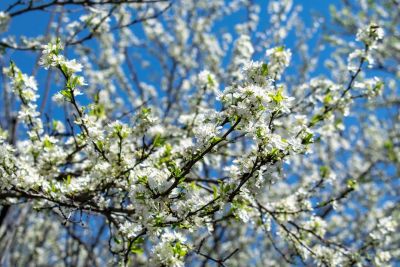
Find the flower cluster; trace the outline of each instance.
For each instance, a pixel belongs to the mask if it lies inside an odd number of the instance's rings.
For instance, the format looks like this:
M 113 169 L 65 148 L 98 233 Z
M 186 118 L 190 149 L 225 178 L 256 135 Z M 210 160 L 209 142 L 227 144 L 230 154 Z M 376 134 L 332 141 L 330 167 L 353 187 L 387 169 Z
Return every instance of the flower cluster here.
M 281 76 L 286 67 L 288 66 L 291 59 L 291 53 L 290 49 L 286 49 L 283 47 L 276 47 L 270 49 L 266 51 L 266 55 L 269 59 L 268 69 L 272 78 L 276 79 L 280 79 Z
M 42 122 L 39 116 L 40 115 L 37 109 L 36 101 L 39 96 L 37 93 L 37 84 L 34 77 L 28 75 L 21 72 L 21 71 L 12 61 L 10 68 L 5 68 L 4 71 L 8 76 L 11 80 L 11 84 L 13 92 L 20 100 L 22 104 L 20 109 L 18 113 L 18 118 L 24 122 L 29 129 L 28 134 L 32 140 L 41 138 L 39 137 L 43 132 L 43 127 Z
M 180 234 L 176 232 L 166 232 L 161 235 L 160 239 L 155 247 L 154 246 L 153 252 L 155 256 L 155 260 L 158 264 L 175 267 L 183 267 L 184 265 L 183 259 L 187 253 L 189 248 L 190 248 L 185 237 Z
M 0 31 L 14 17 L 32 11 L 53 10 L 56 15 L 47 31 L 62 38 L 44 46 L 39 62 L 49 73 L 48 84 L 23 73 L 14 63 L 4 70 L 6 76 L 0 116 L 0 205 L 13 205 L 12 211 L 1 210 L 0 247 L 6 265 L 19 265 L 23 262 L 46 266 L 62 262 L 96 266 L 119 265 L 182 266 L 195 263 L 241 266 L 245 265 L 274 266 L 295 264 L 328 266 L 387 265 L 394 263 L 398 254 L 398 175 L 400 149 L 397 76 L 394 53 L 397 49 L 396 25 L 388 18 L 396 16 L 392 10 L 377 10 L 373 20 L 368 15 L 378 3 L 363 0 L 358 20 L 350 20 L 351 10 L 344 8 L 336 20 L 357 38 L 358 44 L 334 35 L 320 39 L 321 43 L 333 41 L 336 47 L 323 72 L 316 69 L 328 55 L 318 43 L 311 49 L 308 44 L 320 33 L 319 20 L 310 28 L 299 17 L 301 9 L 291 0 L 270 0 L 266 10 L 251 1 L 235 0 L 177 0 L 171 1 L 96 1 L 90 4 L 77 2 L 52 8 L 54 2 L 46 3 L 21 1 L 0 14 Z M 36 49 L 49 37 L 23 38 L 18 43 L 9 36 L 0 42 L 0 50 L 5 59 L 10 51 Z M 238 14 L 246 14 L 244 19 L 226 29 L 220 23 Z M 52 99 L 63 104 L 52 107 L 46 91 L 55 86 L 60 88 Z M 66 42 L 67 52 L 80 60 L 67 59 L 60 39 Z M 366 70 L 364 62 L 387 73 L 383 75 L 373 69 Z M 261 20 L 259 15 L 267 11 L 269 20 Z M 36 105 L 38 99 L 42 100 L 40 112 Z M 75 248 L 85 248 L 77 254 Z
M 377 42 L 383 39 L 384 34 L 384 30 L 378 25 L 374 23 L 371 23 L 371 24 L 363 28 L 359 29 L 358 33 L 357 34 L 357 40 L 363 42 L 363 43 L 371 48 L 376 48 L 377 44 Z
M 374 66 L 375 61 L 374 57 L 375 57 L 372 53 L 378 46 L 378 42 L 382 40 L 384 35 L 384 31 L 381 27 L 373 23 L 361 29 L 360 28 L 357 34 L 357 40 L 364 43 L 365 47 L 363 50 L 357 49 L 349 54 L 348 61 L 348 69 L 353 72 L 356 72 L 360 67 L 360 62 L 367 61 L 370 67 Z
M 50 43 L 43 46 L 43 52 L 39 62 L 43 66 L 47 69 L 51 67 L 56 68 L 62 71 L 62 73 L 66 79 L 66 88 L 60 91 L 58 95 L 57 99 L 63 99 L 69 102 L 73 102 L 75 97 L 81 93 L 77 89 L 77 87 L 87 85 L 83 77 L 75 74 L 82 71 L 82 65 L 75 60 L 67 60 L 61 53 L 63 49 L 60 39 L 56 39 L 58 40 L 54 43 Z
M 234 48 L 234 57 L 232 61 L 232 73 L 233 77 L 239 80 L 242 79 L 242 74 L 241 76 L 240 68 L 250 60 L 252 55 L 254 52 L 254 48 L 251 42 L 250 36 L 243 34 L 235 41 Z

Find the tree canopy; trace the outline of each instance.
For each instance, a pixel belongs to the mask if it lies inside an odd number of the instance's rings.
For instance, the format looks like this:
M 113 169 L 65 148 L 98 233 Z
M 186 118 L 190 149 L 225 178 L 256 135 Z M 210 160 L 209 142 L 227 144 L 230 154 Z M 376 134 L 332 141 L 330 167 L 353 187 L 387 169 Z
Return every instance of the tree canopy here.
M 286 0 L 8 0 L 0 4 L 0 93 L 0 266 L 395 266 L 400 263 L 399 207 L 400 177 L 400 26 L 400 2 L 396 0 L 353 0 L 333 1 L 328 10 L 318 14 L 302 8 L 298 1 Z M 318 0 L 318 5 L 327 7 L 328 3 Z

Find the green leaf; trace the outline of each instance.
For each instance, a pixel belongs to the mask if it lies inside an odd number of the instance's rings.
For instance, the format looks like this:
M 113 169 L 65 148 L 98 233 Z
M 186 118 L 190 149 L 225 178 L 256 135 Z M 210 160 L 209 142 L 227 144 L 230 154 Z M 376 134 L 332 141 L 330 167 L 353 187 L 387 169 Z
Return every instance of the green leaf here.
M 66 76 L 68 77 L 69 75 L 68 68 L 65 64 L 61 64 L 63 65 L 60 65 L 62 71 L 65 75 Z M 69 85 L 67 80 L 67 82 L 67 88 Z
M 261 72 L 263 76 L 267 76 L 269 74 L 269 70 L 268 65 L 269 64 L 263 63 L 261 68 Z
M 322 114 L 318 114 L 314 116 L 313 116 L 310 122 L 310 126 L 313 126 L 324 119 L 324 115 Z
M 138 182 L 143 185 L 147 185 L 148 183 L 148 177 L 146 176 L 138 176 Z
M 164 145 L 166 140 L 159 134 L 157 134 L 154 138 L 153 142 L 153 146 L 156 147 L 160 147 Z
M 187 254 L 188 250 L 187 247 L 183 245 L 179 242 L 178 241 L 172 249 L 175 255 L 180 255 L 178 256 L 183 257 Z
M 215 84 L 215 83 L 210 74 L 207 76 L 208 83 L 212 88 Z
M 302 140 L 302 144 L 305 145 L 307 145 L 313 143 L 313 135 L 312 133 L 308 133 Z
M 79 77 L 77 76 L 73 76 L 69 78 L 67 82 L 67 87 L 72 90 L 76 88 L 77 86 L 78 84 L 79 86 Z
M 61 95 L 63 95 L 66 99 L 67 101 L 71 102 L 72 100 L 72 93 L 69 89 L 65 89 L 60 91 Z
M 212 185 L 213 192 L 213 196 L 214 200 L 217 198 L 218 194 L 218 187 L 216 185 Z
M 214 144 L 215 144 L 221 141 L 222 140 L 224 139 L 222 138 L 217 136 L 212 138 L 211 139 L 211 143 Z
M 141 192 L 136 192 L 135 198 L 138 200 L 145 200 L 146 198 L 145 193 Z
M 67 185 L 67 186 L 71 184 L 71 175 L 67 175 L 66 179 L 65 180 L 65 185 Z
M 130 251 L 135 254 L 143 254 L 144 251 L 143 248 L 136 246 L 132 246 Z
M 263 136 L 263 129 L 261 127 L 257 127 L 256 130 L 256 134 L 257 138 L 261 139 Z
M 132 246 L 131 247 L 130 251 L 135 254 L 142 254 L 144 251 L 141 245 L 144 243 L 144 238 L 140 237 L 138 238 L 134 241 Z
M 99 150 L 103 151 L 104 145 L 104 143 L 100 140 L 99 139 L 96 143 L 96 144 L 99 149 Z
M 154 222 L 155 226 L 159 226 L 158 227 L 163 225 L 164 221 L 164 219 L 162 215 L 156 215 L 154 219 Z
M 43 140 L 43 144 L 44 148 L 49 148 L 53 147 L 53 145 L 48 138 L 46 138 Z
M 174 161 L 170 161 L 168 162 L 167 163 L 167 167 L 170 172 L 176 177 L 179 177 L 182 172 L 182 171 Z M 184 180 L 184 177 L 181 177 L 181 179 L 183 178 Z
M 56 186 L 51 180 L 50 183 L 50 188 L 51 192 L 57 193 L 59 190 Z
M 320 169 L 320 174 L 322 178 L 326 178 L 329 174 L 330 172 L 330 168 L 327 166 L 321 166 Z
M 100 104 L 93 105 L 91 111 L 90 109 L 89 114 L 98 117 L 96 118 L 101 118 L 105 116 L 105 110 L 104 105 L 99 103 Z
M 392 161 L 397 162 L 397 157 L 396 153 L 394 149 L 394 145 L 392 141 L 390 140 L 388 140 L 384 142 L 384 148 L 386 149 L 388 158 Z
M 270 96 L 275 103 L 278 104 L 284 100 L 285 98 L 282 94 L 283 89 L 282 88 L 282 87 L 277 90 L 276 94 L 270 94 Z
M 54 130 L 56 130 L 59 123 L 58 121 L 54 120 L 52 122 L 52 130 L 56 131 Z
M 151 108 L 149 108 L 143 107 L 141 110 L 141 114 L 145 116 L 150 114 L 151 110 Z
M 357 185 L 357 181 L 354 179 L 348 179 L 346 183 L 348 188 L 354 190 L 356 189 Z
M 165 143 L 165 149 L 164 156 L 168 156 L 171 155 L 172 148 L 171 144 L 167 143 L 166 145 Z
M 329 93 L 324 97 L 323 102 L 323 103 L 327 105 L 328 104 L 333 100 L 332 95 Z
M 379 81 L 375 86 L 374 91 L 381 91 L 382 90 L 384 86 L 384 82 L 383 81 Z
M 384 148 L 388 150 L 389 150 L 393 149 L 393 145 L 394 146 L 392 141 L 390 140 L 388 140 L 384 142 Z

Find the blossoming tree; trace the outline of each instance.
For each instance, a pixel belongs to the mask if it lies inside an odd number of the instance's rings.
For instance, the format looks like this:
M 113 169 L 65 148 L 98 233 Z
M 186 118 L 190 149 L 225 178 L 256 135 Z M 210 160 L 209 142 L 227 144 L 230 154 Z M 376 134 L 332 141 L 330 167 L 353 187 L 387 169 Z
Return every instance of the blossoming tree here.
M 314 17 L 312 22 L 303 22 L 304 12 L 290 0 L 253 1 L 249 0 L 41 0 L 12 0 L 2 3 L 0 15 L 2 82 L 1 88 L 0 143 L 0 266 L 11 266 L 250 266 L 318 265 L 323 266 L 382 266 L 398 264 L 400 256 L 399 213 L 400 102 L 398 80 L 400 73 L 399 2 L 395 0 L 369 1 L 344 1 L 331 8 L 331 20 Z M 26 28 L 26 35 L 8 30 L 24 16 L 29 21 L 40 16 L 46 18 L 47 28 L 36 37 Z

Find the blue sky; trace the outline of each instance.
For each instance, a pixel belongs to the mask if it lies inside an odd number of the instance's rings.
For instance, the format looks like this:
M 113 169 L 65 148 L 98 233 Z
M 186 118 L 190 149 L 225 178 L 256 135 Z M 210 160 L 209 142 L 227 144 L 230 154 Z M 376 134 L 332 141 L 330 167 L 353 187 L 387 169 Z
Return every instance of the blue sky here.
M 37 11 L 33 11 L 19 16 L 13 17 L 8 32 L 2 34 L 1 37 L 12 35 L 17 37 L 22 35 L 30 37 L 36 37 L 45 33 L 50 16 L 49 12 Z M 308 24 L 312 24 L 312 16 L 310 15 L 317 13 L 328 18 L 329 14 L 329 5 L 333 4 L 336 5 L 340 2 L 338 0 L 326 1 L 304 0 L 294 0 L 294 5 L 298 4 L 303 6 L 303 10 L 301 14 L 302 19 Z M 28 72 L 32 66 L 32 62 L 36 59 L 36 56 L 28 52 L 15 52 L 10 54 L 13 60 L 17 62 L 20 67 Z M 5 10 L 10 4 L 15 2 L 15 0 L 2 0 L 0 3 L 0 10 Z M 266 9 L 267 1 L 257 0 L 256 2 L 264 9 Z M 241 19 L 239 13 L 238 16 L 230 18 L 231 22 Z M 261 16 L 260 21 L 261 24 L 268 19 L 266 16 Z M 229 27 L 229 25 L 221 25 L 225 27 Z M 225 22 L 229 24 L 230 20 Z
M 41 11 L 32 11 L 12 18 L 9 31 L 0 35 L 2 37 L 13 35 L 18 38 L 23 35 L 29 37 L 35 37 L 46 34 L 50 17 L 50 13 Z M 313 15 L 317 14 L 325 18 L 325 23 L 329 23 L 329 6 L 332 4 L 338 5 L 339 0 L 327 1 L 303 0 L 305 1 L 294 0 L 294 5 L 302 5 L 303 9 L 300 15 L 306 25 L 311 25 L 313 21 Z M 6 55 L 3 59 L 4 65 L 8 65 L 9 60 L 13 60 L 24 73 L 32 74 L 34 64 L 38 58 L 38 53 L 16 51 L 8 50 Z M 217 32 L 222 28 L 229 29 L 233 34 L 234 28 L 234 24 L 243 20 L 247 16 L 240 12 L 232 16 L 222 20 L 214 26 Z M 48 72 L 42 68 L 37 68 L 36 78 L 39 84 L 39 93 L 42 97 Z M 146 79 L 152 75 L 154 71 L 145 70 L 138 68 L 138 75 Z M 285 45 L 289 48 L 293 48 L 295 41 L 293 31 L 289 36 Z M 13 0 L 0 1 L 0 10 L 5 10 L 10 4 L 16 2 Z M 257 0 L 256 2 L 261 5 L 261 14 L 266 14 L 267 5 L 268 1 Z M 268 22 L 268 17 L 261 15 L 259 28 L 265 28 Z M 60 85 L 51 83 L 50 97 L 57 91 L 61 90 Z M 320 61 L 321 65 L 314 74 L 316 75 L 327 74 L 326 70 L 322 64 L 323 60 Z M 132 29 L 140 38 L 143 34 L 140 25 L 134 25 Z M 58 111 L 52 112 L 51 116 L 61 119 L 63 118 L 63 113 L 61 109 Z M 146 58 L 152 64 L 152 68 L 157 68 L 158 63 L 154 59 Z M 323 59 L 329 57 L 330 52 L 328 48 L 321 55 Z M 293 74 L 296 70 L 290 67 L 287 74 Z M 263 58 L 264 54 L 254 55 L 255 59 Z M 292 65 L 296 68 L 296 55 L 294 55 Z M 87 101 L 82 96 L 79 100 L 85 105 Z M 70 53 L 67 57 L 74 58 L 74 55 Z M 78 18 L 79 13 L 72 16 Z M 48 108 L 47 104 L 45 112 L 49 112 Z M 90 44 L 94 42 L 89 42 L 86 45 Z M 42 99 L 37 102 L 40 104 Z

